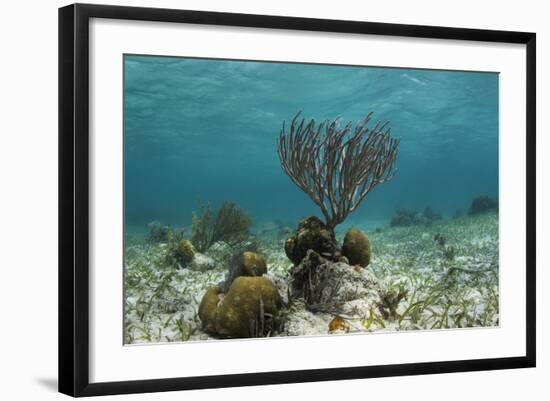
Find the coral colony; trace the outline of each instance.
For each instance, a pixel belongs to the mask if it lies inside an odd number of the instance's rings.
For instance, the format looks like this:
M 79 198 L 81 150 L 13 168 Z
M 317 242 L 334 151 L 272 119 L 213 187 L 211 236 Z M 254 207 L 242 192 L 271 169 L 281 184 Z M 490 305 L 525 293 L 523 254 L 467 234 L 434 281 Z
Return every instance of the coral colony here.
M 374 113 L 370 112 L 353 130 L 351 121 L 340 129 L 337 119 L 323 122 L 317 125 L 313 119 L 306 123 L 304 119 L 299 120 L 300 112 L 295 116 L 287 134 L 284 123 L 278 139 L 278 153 L 283 170 L 289 177 L 320 209 L 324 217 L 327 228 L 332 231 L 336 225 L 342 223 L 350 213 L 354 211 L 370 192 L 379 184 L 386 182 L 393 176 L 399 141 L 390 136 L 391 130 L 388 122 L 382 124 L 378 122 L 373 129 L 366 128 Z
M 484 194 L 473 199 L 465 216 L 458 212 L 449 220 L 428 206 L 422 212 L 398 207 L 388 225 L 366 232 L 356 227 L 337 230 L 376 187 L 389 181 L 395 174 L 400 140 L 392 137 L 389 122 L 371 124 L 372 112 L 355 125 L 349 122 L 342 126 L 338 119 L 319 123 L 301 118 L 299 112 L 288 126 L 284 123 L 277 140 L 277 152 L 282 170 L 290 179 L 318 208 L 321 215 L 303 218 L 294 229 L 282 221 L 263 231 L 252 233 L 253 220 L 233 202 L 225 202 L 217 210 L 207 206 L 193 215 L 191 228 L 177 229 L 154 222 L 149 224 L 146 243 L 130 243 L 125 250 L 125 343 L 160 342 L 238 338 L 331 334 L 359 332 L 454 328 L 498 325 L 499 308 L 498 285 L 498 203 Z

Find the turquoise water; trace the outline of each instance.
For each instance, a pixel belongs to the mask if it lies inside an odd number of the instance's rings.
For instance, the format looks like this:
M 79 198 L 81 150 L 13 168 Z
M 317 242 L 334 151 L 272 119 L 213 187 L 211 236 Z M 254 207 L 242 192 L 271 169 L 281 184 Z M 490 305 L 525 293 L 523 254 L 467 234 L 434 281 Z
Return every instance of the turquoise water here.
M 207 202 L 216 207 L 224 201 L 234 201 L 254 219 L 256 229 L 275 220 L 286 222 L 293 228 L 301 217 L 322 214 L 307 196 L 291 182 L 281 169 L 276 149 L 276 140 L 284 120 L 289 122 L 300 109 L 305 117 L 319 121 L 340 116 L 343 122 L 357 121 L 373 110 L 375 120 L 390 120 L 393 136 L 401 138 L 394 179 L 374 189 L 347 221 L 373 227 L 388 221 L 397 207 L 423 210 L 427 206 L 449 217 L 458 209 L 465 211 L 473 197 L 480 194 L 498 197 L 498 112 L 499 78 L 497 73 L 460 72 L 406 69 L 233 61 L 127 55 L 124 59 L 125 86 L 124 95 L 124 136 L 125 222 L 127 226 L 143 226 L 153 220 L 175 226 L 188 226 L 191 222 L 191 213 Z

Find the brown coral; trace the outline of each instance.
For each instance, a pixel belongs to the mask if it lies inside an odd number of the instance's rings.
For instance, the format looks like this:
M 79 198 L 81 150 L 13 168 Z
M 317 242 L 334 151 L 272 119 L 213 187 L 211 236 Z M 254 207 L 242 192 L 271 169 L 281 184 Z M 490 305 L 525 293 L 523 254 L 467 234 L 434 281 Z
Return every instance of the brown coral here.
M 203 297 L 199 306 L 199 317 L 201 320 L 203 329 L 208 332 L 215 332 L 216 314 L 221 292 L 223 291 L 218 287 L 209 287 Z
M 228 290 L 233 281 L 238 277 L 245 276 L 252 277 L 261 276 L 267 273 L 267 266 L 263 256 L 255 252 L 249 251 L 240 253 L 233 257 L 230 263 L 230 269 L 224 284 L 224 289 Z
M 242 260 L 241 258 L 243 276 L 260 276 L 267 273 L 267 266 L 264 257 L 258 253 L 247 251 L 242 254 Z
M 321 255 L 331 257 L 337 252 L 338 247 L 333 230 L 329 229 L 319 218 L 312 216 L 301 221 L 294 236 L 287 239 L 285 243 L 285 252 L 288 258 L 297 266 L 306 255 L 308 250 L 312 250 Z
M 359 265 L 365 268 L 370 263 L 371 257 L 371 246 L 368 237 L 360 229 L 350 229 L 345 236 L 342 249 L 342 253 L 348 260 L 350 265 Z
M 273 283 L 265 277 L 241 277 L 235 278 L 224 298 L 218 303 L 219 289 L 209 289 L 204 296 L 199 309 L 199 316 L 205 329 L 211 333 L 221 337 L 236 338 L 259 337 L 270 335 L 278 327 L 278 313 L 282 303 L 281 297 Z
M 174 256 L 176 257 L 177 261 L 185 265 L 190 262 L 193 258 L 195 254 L 195 250 L 191 242 L 183 239 L 179 241 L 174 249 Z

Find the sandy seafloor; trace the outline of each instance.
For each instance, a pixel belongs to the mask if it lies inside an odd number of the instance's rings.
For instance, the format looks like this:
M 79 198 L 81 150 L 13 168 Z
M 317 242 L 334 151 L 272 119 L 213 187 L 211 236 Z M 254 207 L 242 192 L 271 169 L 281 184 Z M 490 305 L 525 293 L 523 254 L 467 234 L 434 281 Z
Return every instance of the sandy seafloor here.
M 432 224 L 406 227 L 386 227 L 373 229 L 357 226 L 366 232 L 372 244 L 372 260 L 368 267 L 356 273 L 355 281 L 358 287 L 369 282 L 368 288 L 352 288 L 357 296 L 343 305 L 337 314 L 309 312 L 298 298 L 292 301 L 286 313 L 284 328 L 277 336 L 324 335 L 329 334 L 329 324 L 337 315 L 342 318 L 349 333 L 383 331 L 416 330 L 499 326 L 499 260 L 498 213 L 441 220 Z M 167 244 L 150 244 L 145 241 L 146 228 L 138 228 L 127 235 L 125 253 L 125 309 L 124 340 L 126 344 L 218 340 L 203 331 L 198 313 L 198 307 L 206 289 L 223 281 L 228 270 L 228 261 L 233 251 L 225 244 L 216 244 L 205 253 L 215 261 L 215 268 L 204 272 L 170 266 L 164 263 Z M 292 265 L 284 253 L 284 241 L 295 228 L 272 224 L 256 230 L 255 239 L 260 245 L 259 252 L 265 257 L 268 267 L 267 277 L 273 281 L 284 301 L 288 302 L 289 271 Z M 384 316 L 383 305 L 387 294 L 397 294 L 400 288 L 408 293 L 398 304 L 394 316 Z M 433 240 L 437 233 L 446 238 L 445 248 Z M 337 228 L 337 236 L 340 241 L 348 227 L 342 226 Z M 454 256 L 444 251 L 454 247 Z

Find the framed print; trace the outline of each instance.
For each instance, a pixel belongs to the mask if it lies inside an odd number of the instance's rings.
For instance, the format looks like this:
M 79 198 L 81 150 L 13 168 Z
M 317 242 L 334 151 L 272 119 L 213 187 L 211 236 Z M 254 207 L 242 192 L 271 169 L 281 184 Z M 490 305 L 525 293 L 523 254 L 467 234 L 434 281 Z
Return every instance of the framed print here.
M 531 367 L 535 366 L 535 33 L 531 33 L 192 11 L 78 4 L 59 9 L 59 391 L 74 396 L 82 396 Z

